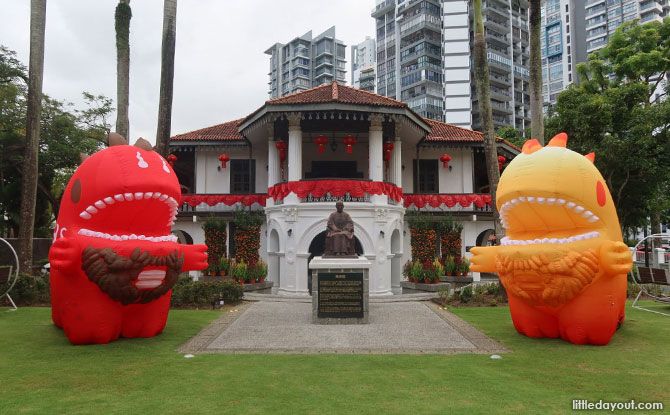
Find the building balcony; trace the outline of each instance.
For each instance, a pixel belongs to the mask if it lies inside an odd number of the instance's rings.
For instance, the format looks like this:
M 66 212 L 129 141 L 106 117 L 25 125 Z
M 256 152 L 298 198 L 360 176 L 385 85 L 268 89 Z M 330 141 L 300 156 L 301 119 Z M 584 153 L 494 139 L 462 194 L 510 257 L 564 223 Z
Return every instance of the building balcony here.
M 182 203 L 179 212 L 182 217 L 198 213 L 231 213 L 240 208 L 249 208 L 253 210 L 263 210 L 269 197 L 273 198 L 275 205 L 282 205 L 284 199 L 291 193 L 295 194 L 300 200 L 299 204 L 326 203 L 333 203 L 339 200 L 349 203 L 370 203 L 373 196 L 387 195 L 389 205 L 401 205 L 410 210 L 439 211 L 473 213 L 483 212 L 490 213 L 492 201 L 490 194 L 416 193 L 403 194 L 402 189 L 391 183 L 360 180 L 305 180 L 307 181 L 285 182 L 268 188 L 268 193 L 244 194 L 182 194 Z
M 185 215 L 197 213 L 218 212 L 233 212 L 240 208 L 251 208 L 251 210 L 262 210 L 266 204 L 267 194 L 254 193 L 252 194 L 183 194 L 179 213 Z
M 427 194 L 410 193 L 402 195 L 405 208 L 412 210 L 434 211 L 461 212 L 471 213 L 484 212 L 491 212 L 492 199 L 490 194 Z
M 269 188 L 267 196 L 272 198 L 275 205 L 282 204 L 291 193 L 299 199 L 299 203 L 335 202 L 342 199 L 346 202 L 371 202 L 373 196 L 387 196 L 388 204 L 397 205 L 402 199 L 402 189 L 392 183 L 367 180 L 315 179 L 317 180 L 304 180 L 279 183 Z

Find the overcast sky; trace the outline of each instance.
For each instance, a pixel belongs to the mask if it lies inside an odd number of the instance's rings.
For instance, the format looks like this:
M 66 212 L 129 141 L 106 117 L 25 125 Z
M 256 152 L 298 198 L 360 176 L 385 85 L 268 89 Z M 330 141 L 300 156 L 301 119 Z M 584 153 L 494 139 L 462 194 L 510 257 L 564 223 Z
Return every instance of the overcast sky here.
M 276 42 L 285 43 L 312 29 L 314 37 L 335 24 L 337 37 L 347 45 L 347 82 L 350 82 L 350 45 L 362 42 L 366 36 L 374 37 L 374 21 L 370 16 L 375 0 L 178 0 L 172 135 L 246 116 L 267 101 L 269 57 L 263 52 Z M 80 107 L 82 90 L 116 99 L 116 57 L 114 23 L 114 11 L 118 0 L 47 0 L 44 92 L 57 99 L 72 102 Z M 155 143 L 158 107 L 163 0 L 131 0 L 132 16 L 130 31 L 130 135 L 133 141 L 141 136 Z M 4 24 L 0 25 L 0 44 L 17 52 L 19 59 L 28 65 L 29 43 L 29 0 L 0 0 Z M 113 130 L 116 117 L 115 113 L 110 120 Z

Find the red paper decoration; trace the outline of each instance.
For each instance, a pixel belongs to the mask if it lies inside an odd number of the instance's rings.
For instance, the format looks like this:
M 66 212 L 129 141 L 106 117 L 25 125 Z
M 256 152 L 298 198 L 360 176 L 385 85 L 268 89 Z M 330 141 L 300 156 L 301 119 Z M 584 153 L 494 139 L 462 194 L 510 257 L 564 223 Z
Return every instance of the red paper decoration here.
M 499 171 L 502 171 L 503 166 L 506 161 L 506 158 L 504 156 L 500 155 L 498 157 L 498 161 Z
M 287 142 L 282 140 L 278 140 L 274 143 L 276 147 L 279 152 L 279 158 L 281 163 L 282 163 L 286 160 Z
M 353 197 L 362 197 L 366 194 L 371 195 L 385 194 L 395 201 L 400 201 L 403 197 L 402 188 L 398 187 L 391 183 L 383 182 L 372 182 L 356 180 L 313 180 L 308 181 L 293 181 L 276 184 L 268 189 L 268 197 L 272 197 L 276 201 L 284 199 L 289 193 L 293 192 L 300 198 L 305 198 L 311 195 L 316 198 L 320 198 L 328 193 L 332 196 L 337 197 L 342 197 L 347 194 Z
M 452 158 L 449 154 L 445 153 L 440 158 L 440 160 L 443 164 L 443 168 L 448 168 L 449 163 L 452 159 Z
M 383 146 L 384 152 L 384 159 L 386 162 L 390 161 L 391 155 L 394 149 L 394 143 L 390 141 L 386 141 Z
M 227 163 L 230 159 L 230 157 L 225 153 L 223 153 L 219 155 L 218 159 L 221 163 L 221 168 L 223 168 L 225 169 L 227 165 Z
M 314 139 L 314 143 L 318 145 L 318 150 L 319 154 L 323 154 L 325 151 L 325 147 L 328 142 L 328 138 L 324 135 L 319 135 Z
M 354 146 L 357 142 L 357 141 L 355 137 L 351 135 L 347 135 L 343 138 L 343 142 L 345 145 L 345 150 L 348 154 L 352 154 L 353 150 L 353 144 Z
M 178 160 L 177 156 L 173 154 L 169 154 L 166 158 L 170 166 L 174 168 L 174 163 Z

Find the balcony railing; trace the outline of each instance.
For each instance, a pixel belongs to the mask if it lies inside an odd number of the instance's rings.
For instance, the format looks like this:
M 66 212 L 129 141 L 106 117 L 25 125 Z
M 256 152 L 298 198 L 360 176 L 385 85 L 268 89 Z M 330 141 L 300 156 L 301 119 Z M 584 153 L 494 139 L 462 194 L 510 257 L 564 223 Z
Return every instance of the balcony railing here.
M 441 210 L 464 211 L 473 212 L 471 211 L 491 212 L 491 207 L 492 199 L 490 194 L 403 194 L 404 207 L 409 208 L 421 209 L 430 208 Z
M 308 202 L 331 201 L 329 198 L 337 198 L 331 200 L 334 201 L 346 197 L 368 201 L 371 195 L 387 195 L 389 200 L 400 201 L 402 198 L 402 189 L 391 183 L 360 180 L 312 180 L 294 181 L 276 184 L 268 189 L 268 196 L 273 198 L 276 202 L 282 200 L 292 192 L 303 202 Z
M 232 211 L 241 206 L 260 209 L 266 205 L 267 194 L 186 194 L 182 195 L 182 204 L 180 208 L 180 213 L 185 213 L 215 211 Z
M 403 194 L 402 189 L 391 183 L 362 180 L 329 180 L 308 180 L 280 183 L 269 188 L 267 194 L 182 194 L 182 205 L 179 213 L 231 212 L 240 207 L 249 207 L 253 210 L 261 210 L 266 204 L 266 199 L 271 196 L 277 204 L 282 204 L 284 199 L 288 194 L 293 193 L 299 198 L 301 203 L 333 202 L 337 201 L 369 203 L 372 195 L 387 195 L 389 205 L 399 205 L 401 201 L 404 206 L 409 209 L 421 209 L 442 211 L 467 212 L 491 212 L 491 194 L 421 194 L 413 193 Z

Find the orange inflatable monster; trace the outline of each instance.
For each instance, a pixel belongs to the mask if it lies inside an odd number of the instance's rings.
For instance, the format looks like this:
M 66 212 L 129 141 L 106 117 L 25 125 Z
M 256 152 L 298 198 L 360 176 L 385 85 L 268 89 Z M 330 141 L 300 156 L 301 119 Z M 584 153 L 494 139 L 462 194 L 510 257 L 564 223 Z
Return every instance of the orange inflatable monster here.
M 556 135 L 544 148 L 535 140 L 529 140 L 524 144 L 522 152 L 508 166 L 500 178 L 496 202 L 506 234 L 499 246 L 472 248 L 471 270 L 481 272 L 496 272 L 507 291 L 512 319 L 517 332 L 530 337 L 560 338 L 576 344 L 604 345 L 608 343 L 619 325 L 623 322 L 627 287 L 626 276 L 632 265 L 632 259 L 627 246 L 623 242 L 616 210 L 603 178 L 593 163 L 594 153 L 584 156 L 566 148 L 567 135 L 563 133 Z

